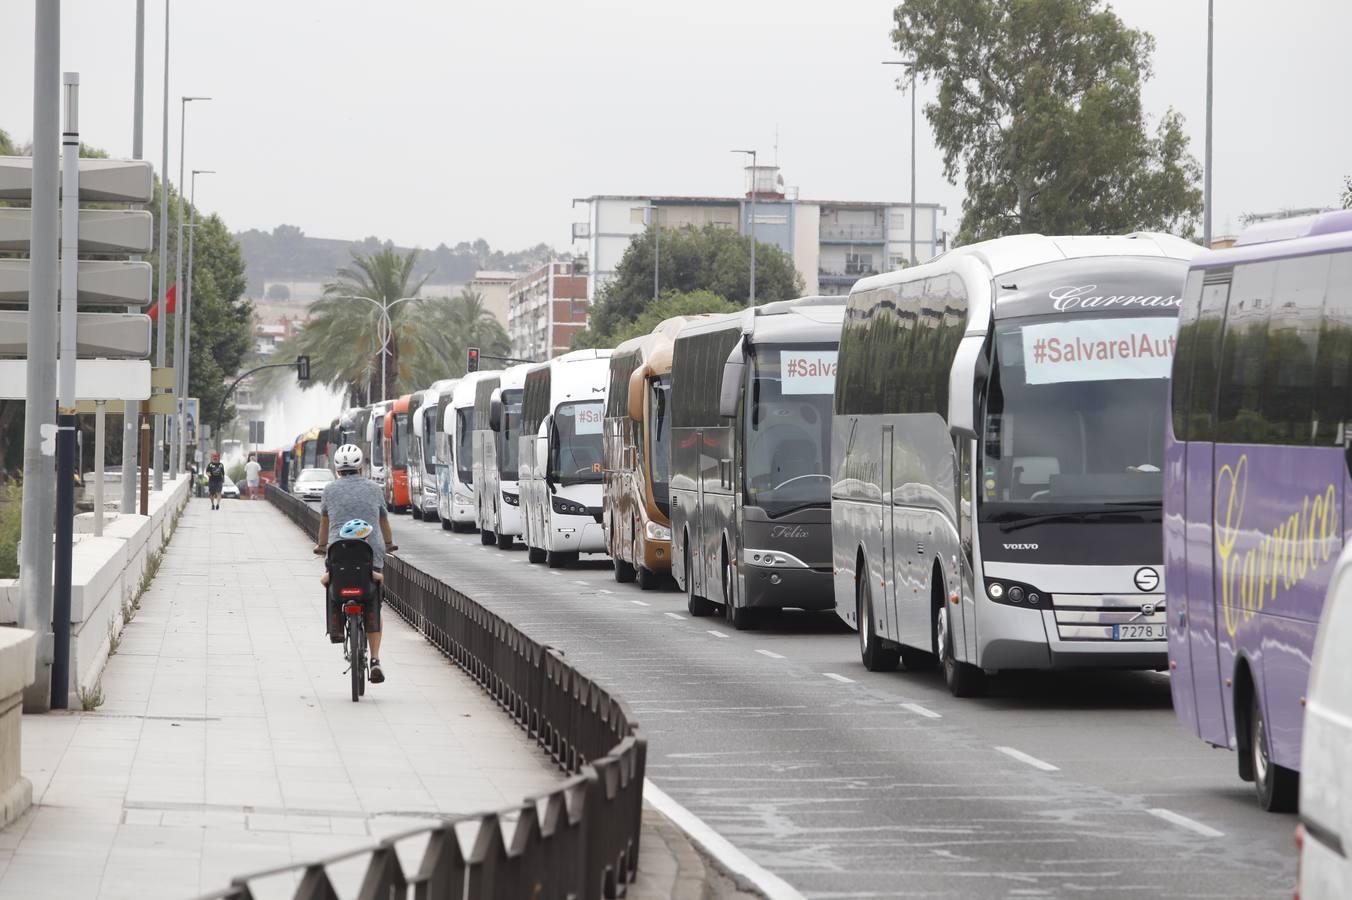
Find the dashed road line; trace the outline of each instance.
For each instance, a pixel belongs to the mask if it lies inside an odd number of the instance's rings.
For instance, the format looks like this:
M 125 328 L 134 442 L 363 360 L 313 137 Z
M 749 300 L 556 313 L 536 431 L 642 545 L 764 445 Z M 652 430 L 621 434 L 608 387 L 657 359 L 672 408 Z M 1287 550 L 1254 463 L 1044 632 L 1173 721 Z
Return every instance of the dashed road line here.
M 836 673 L 826 672 L 825 673 L 821 673 L 823 676 L 842 683 L 855 683 L 854 679 L 851 679 L 845 676 Z
M 757 649 L 755 652 L 773 659 L 785 659 L 786 657 L 775 652 L 764 649 Z
M 719 631 L 710 629 L 706 632 L 716 637 L 725 639 L 729 637 L 727 634 Z
M 598 589 L 598 593 L 603 594 L 612 595 L 614 592 L 610 590 L 606 589 Z
M 630 601 L 632 604 L 640 606 L 647 607 L 651 605 L 644 601 L 635 599 Z
M 679 614 L 672 612 L 665 612 L 664 615 L 670 618 L 678 620 L 683 620 L 686 618 Z
M 1014 748 L 1005 746 L 996 746 L 994 749 L 1014 759 L 1043 771 L 1059 771 L 1059 767 L 1039 759 Z
M 1147 810 L 1150 814 L 1170 823 L 1186 829 L 1205 837 L 1215 838 L 1224 836 L 1223 832 L 1167 809 L 1159 808 L 1154 808 Z
M 913 703 L 903 703 L 900 707 L 921 716 L 929 718 L 941 718 L 942 715 L 919 704 Z
M 574 583 L 582 586 L 590 586 L 590 583 L 586 581 L 576 580 L 575 579 Z

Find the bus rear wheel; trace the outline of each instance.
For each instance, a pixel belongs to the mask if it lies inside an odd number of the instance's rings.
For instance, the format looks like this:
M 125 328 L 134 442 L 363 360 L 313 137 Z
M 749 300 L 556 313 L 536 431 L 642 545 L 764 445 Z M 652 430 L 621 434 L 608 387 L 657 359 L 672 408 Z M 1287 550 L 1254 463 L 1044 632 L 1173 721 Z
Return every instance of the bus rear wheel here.
M 617 583 L 628 583 L 635 580 L 636 572 L 635 567 L 629 563 L 617 557 L 614 560 L 614 578 Z
M 507 550 L 513 546 L 514 541 L 513 536 L 499 533 L 496 536 L 496 543 L 499 549 Z
M 856 595 L 856 611 L 861 659 L 866 669 L 876 672 L 896 670 L 899 659 L 899 652 L 894 648 L 885 646 L 874 630 L 871 594 L 871 582 L 866 571 L 862 578 L 857 580 Z
M 533 564 L 539 564 L 545 562 L 546 556 L 545 551 L 534 547 L 527 547 L 528 561 Z
M 1272 761 L 1268 747 L 1265 723 L 1257 691 L 1254 690 L 1250 702 L 1250 748 L 1256 793 L 1261 807 L 1268 812 L 1293 812 L 1297 809 L 1299 793 L 1299 773 Z
M 661 583 L 661 576 L 657 573 L 639 564 L 636 568 L 636 581 L 641 590 L 648 591 L 657 589 Z
M 684 579 L 687 598 L 687 606 L 689 614 L 693 617 L 707 617 L 718 611 L 717 605 L 702 597 L 697 596 L 694 591 L 690 550 L 689 550 L 688 537 L 683 557 L 684 567 Z
M 483 528 L 480 532 L 481 544 L 486 545 L 492 545 L 496 543 L 496 536 L 494 532 Z

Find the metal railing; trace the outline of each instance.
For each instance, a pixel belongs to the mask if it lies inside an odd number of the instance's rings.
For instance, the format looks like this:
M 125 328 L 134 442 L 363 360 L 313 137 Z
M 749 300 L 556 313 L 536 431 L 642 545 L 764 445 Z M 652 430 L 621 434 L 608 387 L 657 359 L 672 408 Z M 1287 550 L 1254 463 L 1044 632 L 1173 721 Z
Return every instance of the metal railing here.
M 612 898 L 621 896 L 636 876 L 642 815 L 642 793 L 647 745 L 627 705 L 591 680 L 552 648 L 542 645 L 456 589 L 393 555 L 385 559 L 385 603 L 470 675 L 572 776 L 554 790 L 510 808 L 471 816 L 449 817 L 435 825 L 395 835 L 368 848 L 234 878 L 231 886 L 202 900 L 254 900 L 252 885 L 288 876 L 297 882 L 293 900 L 329 900 L 337 895 L 330 875 L 333 866 L 367 857 L 358 900 L 452 900 L 505 897 Z M 270 484 L 265 496 L 313 539 L 319 526 L 318 510 Z M 396 847 L 410 841 L 426 841 L 416 872 L 404 873 Z M 479 824 L 471 850 L 463 854 L 454 825 L 468 821 Z M 504 824 L 513 836 L 504 839 Z

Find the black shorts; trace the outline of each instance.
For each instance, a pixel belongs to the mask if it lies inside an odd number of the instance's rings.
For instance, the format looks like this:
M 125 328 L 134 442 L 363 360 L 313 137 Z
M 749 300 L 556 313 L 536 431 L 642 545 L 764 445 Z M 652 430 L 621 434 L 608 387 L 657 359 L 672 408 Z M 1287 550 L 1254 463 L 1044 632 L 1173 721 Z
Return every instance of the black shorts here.
M 223 482 L 209 481 L 208 486 L 208 491 L 211 496 L 220 496 L 223 489 Z

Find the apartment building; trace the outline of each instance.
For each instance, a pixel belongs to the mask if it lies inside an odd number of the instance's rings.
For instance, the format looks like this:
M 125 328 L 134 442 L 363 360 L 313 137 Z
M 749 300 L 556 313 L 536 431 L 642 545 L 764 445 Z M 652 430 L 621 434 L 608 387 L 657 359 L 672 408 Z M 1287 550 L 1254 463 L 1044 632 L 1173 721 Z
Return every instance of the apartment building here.
M 711 225 L 752 233 L 752 209 L 754 205 L 754 232 L 758 243 L 776 245 L 791 256 L 809 294 L 846 294 L 857 279 L 930 259 L 948 247 L 941 221 L 947 210 L 939 204 L 801 199 L 794 188 L 786 189 L 778 166 L 747 166 L 745 195 L 738 197 L 647 195 L 597 195 L 575 202 L 586 209 L 586 220 L 573 223 L 572 234 L 575 251 L 588 259 L 587 295 L 590 300 L 612 277 L 631 239 L 655 222 L 661 229 Z M 911 236 L 914 222 L 914 253 Z
M 511 355 L 523 359 L 542 360 L 562 354 L 570 349 L 573 335 L 587 325 L 589 308 L 587 275 L 575 271 L 575 264 L 570 261 L 552 260 L 533 271 L 516 277 L 508 289 L 508 313 L 507 330 L 511 345 Z

